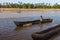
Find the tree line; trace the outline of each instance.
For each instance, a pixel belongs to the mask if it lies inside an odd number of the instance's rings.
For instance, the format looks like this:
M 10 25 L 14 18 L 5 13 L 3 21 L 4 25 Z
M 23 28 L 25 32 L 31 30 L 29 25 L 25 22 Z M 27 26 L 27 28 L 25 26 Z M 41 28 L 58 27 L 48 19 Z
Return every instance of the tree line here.
M 25 3 L 19 2 L 17 3 L 5 3 L 1 4 L 0 2 L 0 8 L 60 8 L 60 4 L 56 3 L 52 5 L 49 3 L 43 3 L 45 2 L 41 3 L 37 3 L 33 4 L 34 3 L 30 4 L 32 3 Z

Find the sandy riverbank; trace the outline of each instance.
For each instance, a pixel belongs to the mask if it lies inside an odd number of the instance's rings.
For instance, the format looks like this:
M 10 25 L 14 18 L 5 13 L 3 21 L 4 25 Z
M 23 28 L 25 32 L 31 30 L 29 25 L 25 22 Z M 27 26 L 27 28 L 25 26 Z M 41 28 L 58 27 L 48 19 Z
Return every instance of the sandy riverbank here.
M 40 8 L 30 9 L 25 8 L 27 9 L 21 8 L 0 8 L 1 11 L 14 11 L 18 10 L 16 11 L 21 10 L 60 10 L 60 9 L 56 9 L 52 8 L 50 9 L 46 8 L 44 9 Z

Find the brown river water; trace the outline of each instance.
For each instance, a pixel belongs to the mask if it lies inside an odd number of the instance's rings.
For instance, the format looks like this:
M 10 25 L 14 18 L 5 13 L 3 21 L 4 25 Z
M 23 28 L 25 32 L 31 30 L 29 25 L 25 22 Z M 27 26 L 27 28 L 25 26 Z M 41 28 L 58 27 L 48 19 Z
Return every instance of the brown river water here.
M 0 11 L 0 40 L 32 40 L 31 34 L 35 32 L 39 32 L 46 29 L 53 27 L 56 25 L 60 24 L 60 10 L 45 10 L 35 11 L 31 10 L 33 11 Z M 17 27 L 14 23 L 14 21 L 27 21 L 39 19 L 42 14 L 43 18 L 49 18 L 53 19 L 53 22 L 52 23 L 40 24 L 33 25 L 29 26 L 21 27 Z M 55 37 L 53 37 L 49 40 L 60 40 L 60 35 L 59 35 Z

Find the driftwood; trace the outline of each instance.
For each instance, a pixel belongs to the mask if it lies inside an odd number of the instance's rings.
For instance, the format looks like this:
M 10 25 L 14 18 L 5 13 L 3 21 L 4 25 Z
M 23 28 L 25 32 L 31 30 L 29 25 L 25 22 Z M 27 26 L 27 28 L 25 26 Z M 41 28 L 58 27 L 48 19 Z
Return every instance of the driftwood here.
M 18 21 L 14 21 L 14 23 L 18 26 L 24 26 L 22 25 L 27 24 L 31 23 L 33 24 L 31 25 L 36 24 L 42 23 L 43 25 L 43 23 L 52 22 L 52 19 L 44 19 L 41 21 L 39 20 L 27 21 L 22 22 Z
M 55 27 L 47 29 L 48 30 L 44 30 L 40 32 L 33 33 L 32 36 L 33 40 L 47 40 L 54 36 L 58 34 L 60 34 L 60 25 L 56 25 Z

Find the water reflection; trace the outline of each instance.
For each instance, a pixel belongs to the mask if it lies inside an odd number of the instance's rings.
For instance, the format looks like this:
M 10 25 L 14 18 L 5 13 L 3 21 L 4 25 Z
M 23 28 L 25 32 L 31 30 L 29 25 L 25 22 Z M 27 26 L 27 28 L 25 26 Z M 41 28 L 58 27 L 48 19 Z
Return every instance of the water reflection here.
M 16 31 L 21 30 L 19 29 L 23 29 L 20 27 L 16 27 L 15 30 Z
M 31 27 L 33 25 L 23 25 L 25 26 L 20 27 L 22 26 L 16 26 L 15 31 L 16 31 L 20 30 L 24 28 Z

